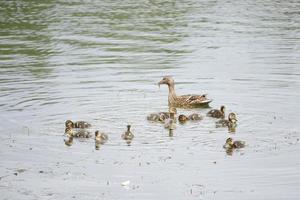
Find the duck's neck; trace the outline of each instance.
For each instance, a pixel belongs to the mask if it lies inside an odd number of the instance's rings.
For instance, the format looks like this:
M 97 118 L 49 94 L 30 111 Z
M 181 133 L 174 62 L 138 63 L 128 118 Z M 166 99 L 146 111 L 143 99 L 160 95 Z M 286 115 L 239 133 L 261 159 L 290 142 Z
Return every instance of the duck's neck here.
M 131 126 L 127 126 L 127 132 L 131 132 L 130 131 Z
M 168 84 L 169 91 L 168 100 L 169 104 L 174 104 L 176 102 L 177 96 L 176 96 L 174 84 L 170 84 L 169 86 Z

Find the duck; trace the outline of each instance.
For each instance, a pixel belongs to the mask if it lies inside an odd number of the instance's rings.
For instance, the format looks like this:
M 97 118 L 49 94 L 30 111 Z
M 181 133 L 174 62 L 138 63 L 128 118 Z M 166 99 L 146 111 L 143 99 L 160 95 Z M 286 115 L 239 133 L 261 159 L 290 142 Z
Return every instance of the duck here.
M 204 118 L 202 116 L 196 113 L 189 115 L 188 119 L 189 117 L 189 120 L 196 121 L 202 120 Z
M 103 133 L 99 133 L 101 132 L 97 130 L 95 132 L 95 143 L 99 144 L 103 144 L 107 142 L 108 138 L 107 134 Z
M 164 123 L 166 118 L 165 115 L 158 113 L 153 113 L 149 115 L 148 114 L 147 119 L 148 121 L 161 122 L 163 123 L 163 121 Z
M 122 135 L 122 139 L 126 140 L 130 140 L 131 141 L 134 137 L 134 136 L 130 129 L 131 129 L 131 125 L 127 125 L 127 131 L 123 134 Z
M 183 124 L 184 123 L 186 123 L 189 119 L 189 117 L 185 116 L 187 115 L 181 114 L 180 116 L 179 114 L 178 121 Z
M 91 137 L 91 133 L 90 131 L 86 129 L 76 128 L 71 128 L 67 127 L 65 130 L 65 134 L 69 137 L 72 137 L 70 136 L 75 137 L 85 138 L 89 138 Z
M 65 145 L 70 146 L 74 145 L 73 144 L 73 136 L 69 136 L 68 139 L 64 139 Z
M 90 125 L 89 123 L 84 121 L 80 121 L 74 122 L 70 120 L 67 120 L 65 123 L 66 127 L 73 128 L 79 128 L 84 129 L 89 128 L 91 127 L 91 123 Z
M 227 139 L 224 145 L 223 146 L 224 149 L 237 149 L 244 148 L 245 146 L 245 142 L 243 141 L 238 141 L 240 140 L 232 141 L 234 140 L 230 137 L 228 138 Z
M 169 90 L 168 99 L 169 106 L 179 107 L 186 108 L 197 107 L 201 107 L 208 106 L 208 104 L 213 100 L 209 99 L 208 99 L 206 94 L 200 95 L 185 95 L 177 96 L 175 90 L 175 86 L 173 78 L 170 76 L 166 76 L 162 78 L 162 80 L 158 83 L 159 87 L 161 84 L 165 84 L 168 85 Z
M 73 137 L 74 136 L 74 132 L 73 128 L 68 127 L 66 128 L 65 129 L 65 134 L 69 137 Z
M 229 113 L 228 118 L 229 119 L 222 119 L 216 122 L 218 128 L 219 127 L 225 127 L 227 126 L 228 128 L 232 128 L 236 126 L 236 122 L 238 121 L 236 117 L 236 114 L 234 113 Z
M 167 122 L 166 122 L 164 126 L 165 128 L 170 130 L 174 130 L 176 127 L 175 119 L 170 118 L 170 120 L 169 118 Z
M 225 106 L 222 105 L 220 108 L 220 110 L 216 109 L 214 109 L 210 110 L 207 114 L 207 116 L 215 118 L 225 118 Z

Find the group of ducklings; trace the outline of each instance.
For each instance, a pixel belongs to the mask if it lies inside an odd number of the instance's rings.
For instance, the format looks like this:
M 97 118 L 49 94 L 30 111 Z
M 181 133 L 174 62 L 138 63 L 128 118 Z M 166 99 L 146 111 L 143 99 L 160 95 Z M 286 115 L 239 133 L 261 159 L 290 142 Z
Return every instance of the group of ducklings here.
M 237 117 L 235 113 L 229 113 L 227 119 L 225 119 L 225 106 L 221 105 L 220 109 L 213 109 L 209 111 L 206 115 L 206 116 L 219 119 L 221 120 L 216 121 L 216 127 L 228 127 L 229 131 L 231 132 L 235 132 L 235 128 L 237 125 Z M 171 108 L 169 113 L 165 112 L 153 113 L 151 114 L 146 118 L 150 121 L 164 123 L 166 128 L 170 130 L 175 129 L 175 125 L 176 119 L 174 116 L 176 112 L 176 108 L 172 113 L 172 109 Z M 180 114 L 178 117 L 178 121 L 182 124 L 186 123 L 188 121 L 199 121 L 204 119 L 204 117 L 199 114 L 195 113 L 192 114 L 187 116 L 188 115 Z M 233 149 L 237 149 L 245 147 L 245 142 L 241 141 L 233 141 L 233 139 L 229 137 L 223 147 L 227 150 L 232 151 Z
M 66 128 L 65 129 L 65 135 L 68 137 L 64 141 L 67 146 L 71 146 L 73 143 L 73 139 L 74 137 L 79 138 L 90 138 L 92 137 L 90 129 L 92 125 L 87 122 L 83 121 L 72 122 L 71 120 L 67 120 L 65 123 Z M 95 149 L 98 150 L 100 149 L 100 146 L 106 143 L 108 139 L 108 135 L 96 129 L 95 134 Z M 129 146 L 132 140 L 133 140 L 134 136 L 130 129 L 131 129 L 131 125 L 127 125 L 127 129 L 121 136 L 123 140 L 124 140 Z

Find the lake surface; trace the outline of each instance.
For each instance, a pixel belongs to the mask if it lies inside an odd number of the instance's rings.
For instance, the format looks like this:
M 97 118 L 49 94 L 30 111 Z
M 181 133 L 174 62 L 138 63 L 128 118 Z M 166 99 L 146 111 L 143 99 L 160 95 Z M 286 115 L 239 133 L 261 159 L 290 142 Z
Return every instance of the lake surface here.
M 174 1 L 148 0 L 134 1 L 47 1 L 43 3 L 16 1 L 0 1 L 0 177 L 0 192 L 3 199 L 181 199 L 299 199 L 300 193 L 300 35 L 300 2 L 296 0 L 280 1 L 200 1 L 192 0 Z M 216 128 L 214 119 L 206 117 L 202 122 L 179 124 L 171 137 L 161 124 L 151 123 L 146 120 L 147 114 L 168 110 L 167 87 L 163 85 L 159 89 L 157 84 L 164 75 L 172 75 L 175 80 L 177 94 L 206 94 L 214 100 L 210 105 L 215 109 L 225 104 L 227 113 L 236 111 L 239 121 L 235 133 L 229 133 L 226 128 Z M 64 144 L 64 122 L 68 119 L 89 121 L 93 126 L 93 130 L 98 129 L 109 135 L 109 141 L 96 151 L 93 139 L 74 139 L 74 143 L 70 148 Z M 228 137 L 247 142 L 246 148 L 228 155 L 222 147 Z M 126 129 L 126 124 L 131 124 L 135 138 L 129 147 L 120 136 Z M 178 114 L 200 113 L 204 115 L 210 109 L 196 109 L 190 110 L 178 109 Z M 120 184 L 125 181 L 131 181 L 126 187 Z

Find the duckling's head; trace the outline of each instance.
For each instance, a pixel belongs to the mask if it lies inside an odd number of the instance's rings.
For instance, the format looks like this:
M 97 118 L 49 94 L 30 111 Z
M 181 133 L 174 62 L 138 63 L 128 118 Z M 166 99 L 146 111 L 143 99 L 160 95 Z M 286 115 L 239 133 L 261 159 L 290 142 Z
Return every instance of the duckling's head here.
M 95 138 L 98 138 L 100 136 L 100 132 L 98 131 L 99 130 L 95 131 Z
M 226 144 L 227 144 L 231 146 L 232 144 L 233 146 L 233 140 L 230 136 L 228 139 L 227 137 Z
M 163 79 L 158 83 L 159 87 L 161 84 L 165 84 L 169 86 L 174 85 L 174 81 L 172 77 L 170 76 L 167 76 L 163 77 Z
M 180 123 L 186 123 L 184 122 L 188 121 L 188 117 L 182 114 L 183 115 L 179 115 L 178 119 Z
M 234 113 L 230 113 L 228 116 L 228 120 L 233 123 L 236 123 L 238 121 L 236 117 L 236 114 Z
M 220 108 L 220 111 L 223 113 L 225 113 L 225 106 L 223 104 Z
M 65 126 L 68 128 L 73 128 L 74 127 L 74 123 L 70 120 L 68 120 L 65 122 Z

